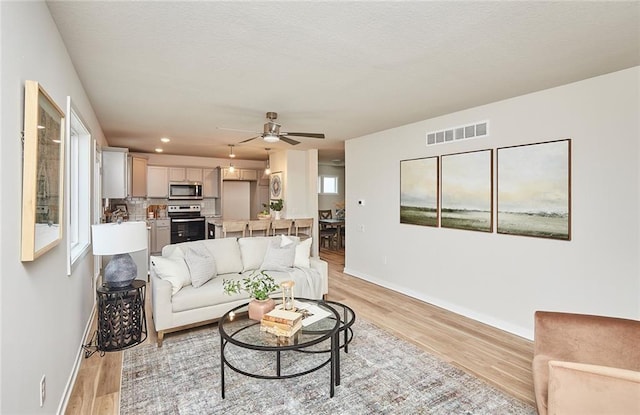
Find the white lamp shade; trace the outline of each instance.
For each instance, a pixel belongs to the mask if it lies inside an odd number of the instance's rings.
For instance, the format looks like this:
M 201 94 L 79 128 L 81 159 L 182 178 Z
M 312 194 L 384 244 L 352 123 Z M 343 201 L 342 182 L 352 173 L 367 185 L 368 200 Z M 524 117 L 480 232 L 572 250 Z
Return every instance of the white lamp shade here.
M 138 251 L 147 249 L 148 245 L 148 234 L 146 222 L 138 221 L 130 221 L 132 222 L 112 223 L 92 225 L 92 243 L 94 255 L 113 255 Z

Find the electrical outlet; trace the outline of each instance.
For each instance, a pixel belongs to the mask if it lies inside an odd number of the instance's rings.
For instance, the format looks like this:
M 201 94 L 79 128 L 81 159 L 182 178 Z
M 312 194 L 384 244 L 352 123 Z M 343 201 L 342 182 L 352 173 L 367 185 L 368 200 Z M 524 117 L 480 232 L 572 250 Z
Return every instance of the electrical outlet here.
M 40 382 L 40 407 L 43 407 L 44 405 L 45 400 L 46 396 L 46 377 L 47 376 L 43 375 Z
M 362 224 L 360 225 L 359 226 L 359 231 L 361 232 L 365 232 L 365 226 L 366 225 Z

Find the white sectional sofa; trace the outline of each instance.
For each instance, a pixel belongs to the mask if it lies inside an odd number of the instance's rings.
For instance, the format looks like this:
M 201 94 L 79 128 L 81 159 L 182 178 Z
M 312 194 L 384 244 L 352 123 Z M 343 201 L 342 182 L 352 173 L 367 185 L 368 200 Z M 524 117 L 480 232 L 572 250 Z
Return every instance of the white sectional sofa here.
M 151 278 L 152 314 L 158 340 L 158 347 L 162 346 L 164 334 L 216 321 L 230 309 L 249 301 L 246 293 L 231 296 L 224 293 L 223 279 L 241 279 L 251 275 L 254 271 L 262 269 L 279 283 L 288 280 L 295 281 L 295 296 L 321 300 L 328 292 L 328 263 L 310 255 L 311 238 L 301 242 L 296 236 L 265 237 L 227 238 L 188 242 L 165 246 L 160 257 L 151 257 Z

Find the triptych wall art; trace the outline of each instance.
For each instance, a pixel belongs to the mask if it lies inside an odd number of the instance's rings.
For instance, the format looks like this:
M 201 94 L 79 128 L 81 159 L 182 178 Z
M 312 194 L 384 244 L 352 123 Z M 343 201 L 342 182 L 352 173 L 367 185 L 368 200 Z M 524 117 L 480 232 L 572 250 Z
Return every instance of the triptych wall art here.
M 498 148 L 495 152 L 497 233 L 547 238 L 570 241 L 571 207 L 571 139 L 554 141 Z M 400 161 L 400 223 L 427 226 L 489 232 L 493 232 L 494 212 L 494 149 L 482 150 Z

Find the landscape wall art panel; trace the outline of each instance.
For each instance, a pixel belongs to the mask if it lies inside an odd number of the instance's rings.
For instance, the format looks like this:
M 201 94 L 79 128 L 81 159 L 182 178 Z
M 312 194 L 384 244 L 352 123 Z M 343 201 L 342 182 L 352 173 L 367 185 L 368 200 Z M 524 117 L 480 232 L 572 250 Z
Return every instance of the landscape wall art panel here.
M 497 149 L 497 211 L 497 233 L 510 234 L 566 240 L 570 240 L 571 216 L 570 212 L 571 148 L 571 139 L 502 148 Z
M 431 157 L 411 160 L 402 160 L 400 163 L 400 223 L 438 227 L 438 157 Z
M 441 223 L 441 227 L 489 232 L 493 231 L 493 202 L 493 185 L 492 172 L 493 150 L 482 150 L 471 152 L 447 155 L 441 156 Z

